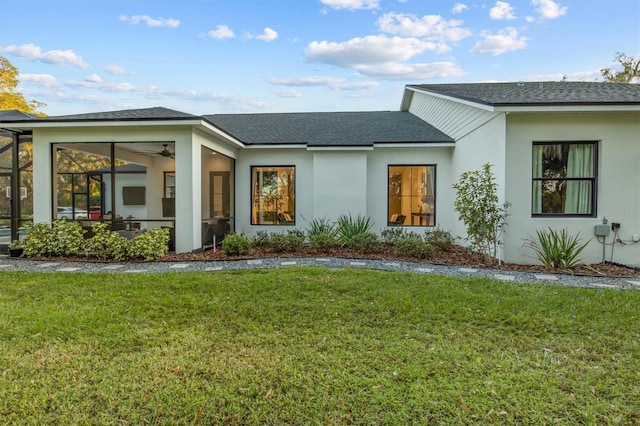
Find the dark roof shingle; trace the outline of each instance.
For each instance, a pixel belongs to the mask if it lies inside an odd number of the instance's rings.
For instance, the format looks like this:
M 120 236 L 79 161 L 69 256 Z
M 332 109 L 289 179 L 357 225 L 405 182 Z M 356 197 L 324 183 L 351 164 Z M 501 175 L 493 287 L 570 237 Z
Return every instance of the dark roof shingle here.
M 453 139 L 412 114 L 405 112 L 379 111 L 381 112 L 329 112 L 250 114 L 227 114 L 205 115 L 203 118 L 247 145 L 305 144 L 312 147 L 330 146 L 371 146 L 375 143 L 416 143 L 453 142 Z
M 583 105 L 640 105 L 640 85 L 632 84 L 597 82 L 512 82 L 508 83 L 473 83 L 449 84 L 408 85 L 408 87 L 449 96 L 477 103 L 493 106 L 508 106 Z

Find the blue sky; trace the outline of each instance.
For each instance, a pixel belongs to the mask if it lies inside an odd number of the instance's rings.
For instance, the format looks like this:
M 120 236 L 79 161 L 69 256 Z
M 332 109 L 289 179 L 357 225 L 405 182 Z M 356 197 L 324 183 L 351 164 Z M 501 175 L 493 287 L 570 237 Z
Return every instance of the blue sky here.
M 640 52 L 640 0 L 513 0 L 509 1 L 441 0 L 0 0 L 0 53 L 20 70 L 20 91 L 28 98 L 45 102 L 44 113 L 55 115 L 161 106 L 195 114 L 317 111 L 398 110 L 405 84 L 545 80 L 601 80 L 599 69 L 612 66 L 616 51 L 636 57 Z

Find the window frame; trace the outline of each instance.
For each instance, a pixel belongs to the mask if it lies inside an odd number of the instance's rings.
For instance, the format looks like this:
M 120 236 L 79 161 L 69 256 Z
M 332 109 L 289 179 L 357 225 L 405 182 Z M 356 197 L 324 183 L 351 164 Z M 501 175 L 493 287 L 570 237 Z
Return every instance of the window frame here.
M 253 226 L 296 226 L 296 197 L 297 189 L 296 166 L 293 164 L 288 164 L 284 165 L 250 165 L 250 192 L 249 196 L 250 200 L 249 207 L 250 205 L 250 224 Z M 276 220 L 272 223 L 260 223 L 255 216 L 254 211 L 255 200 L 254 199 L 255 191 L 253 178 L 255 169 L 271 169 L 283 169 L 287 168 L 292 169 L 293 175 L 293 198 L 292 202 L 293 208 L 293 213 L 291 216 L 292 221 L 280 222 L 277 217 L 278 211 L 274 210 L 276 215 Z
M 599 167 L 599 153 L 600 141 L 594 140 L 573 140 L 569 141 L 563 140 L 561 141 L 533 141 L 531 152 L 531 182 L 530 189 L 531 193 L 530 200 L 530 208 L 531 216 L 537 218 L 592 218 L 597 217 L 598 179 Z M 588 145 L 593 146 L 593 173 L 591 177 L 573 177 L 555 178 L 535 177 L 534 162 L 536 146 L 546 146 L 559 145 L 564 145 L 568 147 L 572 145 Z M 590 213 L 546 213 L 542 212 L 538 213 L 534 212 L 534 207 L 535 203 L 534 198 L 535 194 L 534 187 L 535 182 L 543 182 L 546 181 L 583 182 L 589 182 L 591 188 Z
M 387 164 L 387 179 L 386 214 L 386 218 L 387 227 L 392 226 L 417 227 L 435 227 L 437 222 L 437 164 L 430 163 L 432 164 Z M 424 212 L 415 212 L 410 208 L 410 214 L 406 216 L 405 223 L 398 225 L 391 223 L 390 194 L 391 176 L 390 169 L 393 167 L 405 167 L 409 168 L 420 167 L 424 167 L 427 174 L 430 167 L 433 169 L 432 177 L 433 199 L 432 204 L 433 208 L 427 221 L 425 217 L 425 225 L 422 224 L 422 218 L 419 217 L 418 224 L 413 224 L 414 220 L 412 214 L 416 213 L 420 214 Z M 425 193 L 420 195 L 410 195 L 409 198 L 429 196 Z M 425 178 L 424 182 L 426 182 L 426 174 Z

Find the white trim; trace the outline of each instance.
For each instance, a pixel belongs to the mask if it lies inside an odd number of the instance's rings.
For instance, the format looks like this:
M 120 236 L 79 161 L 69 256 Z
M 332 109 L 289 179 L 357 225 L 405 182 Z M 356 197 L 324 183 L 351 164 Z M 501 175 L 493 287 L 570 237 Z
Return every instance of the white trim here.
M 492 106 L 481 103 L 471 101 L 452 96 L 447 95 L 427 90 L 422 90 L 418 88 L 414 87 L 407 87 L 406 90 L 410 90 L 415 92 L 419 92 L 423 93 L 427 95 L 452 101 L 458 103 L 477 108 L 487 111 L 492 112 L 496 112 L 496 109 Z
M 4 122 L 0 123 L 1 128 L 12 128 L 31 129 L 40 128 L 91 127 L 131 127 L 154 126 L 196 126 L 201 123 L 201 119 L 187 120 L 148 120 L 140 121 L 123 119 L 125 120 L 118 119 L 110 120 L 99 120 L 77 121 L 70 120 L 66 121 L 22 122 Z
M 247 149 L 304 149 L 307 147 L 306 144 L 293 144 L 289 145 L 285 144 L 273 144 L 275 145 L 269 144 L 258 144 L 256 145 L 245 145 L 244 148 Z
M 444 148 L 452 148 L 456 146 L 454 142 L 423 143 L 422 142 L 418 143 L 375 143 L 373 148 Z
M 636 112 L 640 111 L 640 105 L 617 105 L 612 105 L 546 105 L 536 106 L 532 105 L 522 106 L 500 106 L 495 108 L 495 112 L 511 112 L 513 113 L 520 112 L 524 113 L 529 112 L 626 112 Z
M 348 146 L 326 146 L 328 147 L 320 146 L 314 146 L 310 147 L 307 147 L 307 151 L 373 151 L 374 147 L 372 146 L 352 146 L 354 147 Z

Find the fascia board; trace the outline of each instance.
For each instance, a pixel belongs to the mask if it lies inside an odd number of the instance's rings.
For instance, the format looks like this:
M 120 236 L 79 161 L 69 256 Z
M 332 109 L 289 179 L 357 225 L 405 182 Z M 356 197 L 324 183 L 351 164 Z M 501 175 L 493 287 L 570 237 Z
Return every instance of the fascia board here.
M 312 146 L 307 148 L 308 151 L 371 151 L 374 149 L 373 146 L 351 146 L 353 147 L 347 146 Z
M 253 144 L 244 146 L 245 149 L 303 149 L 307 148 L 307 144 Z
M 537 112 L 629 112 L 640 111 L 640 105 L 554 105 L 542 105 L 540 106 L 525 105 L 521 106 L 499 106 L 495 108 L 496 112 L 516 113 Z
M 478 102 L 475 102 L 448 95 L 443 94 L 427 90 L 423 90 L 415 87 L 412 87 L 407 90 L 412 90 L 418 92 L 431 96 L 447 100 L 461 104 L 473 107 L 487 111 L 492 112 L 496 111 L 494 106 Z
M 373 148 L 444 148 L 450 148 L 455 147 L 455 142 L 438 142 L 436 143 L 375 143 Z
M 152 126 L 195 126 L 200 124 L 200 119 L 192 120 L 187 120 L 121 120 L 123 121 L 115 120 L 74 121 L 61 121 L 23 122 L 6 122 L 0 123 L 0 127 L 5 128 L 35 129 L 38 128 L 57 128 L 80 127 L 84 128 L 89 127 L 129 127 Z

